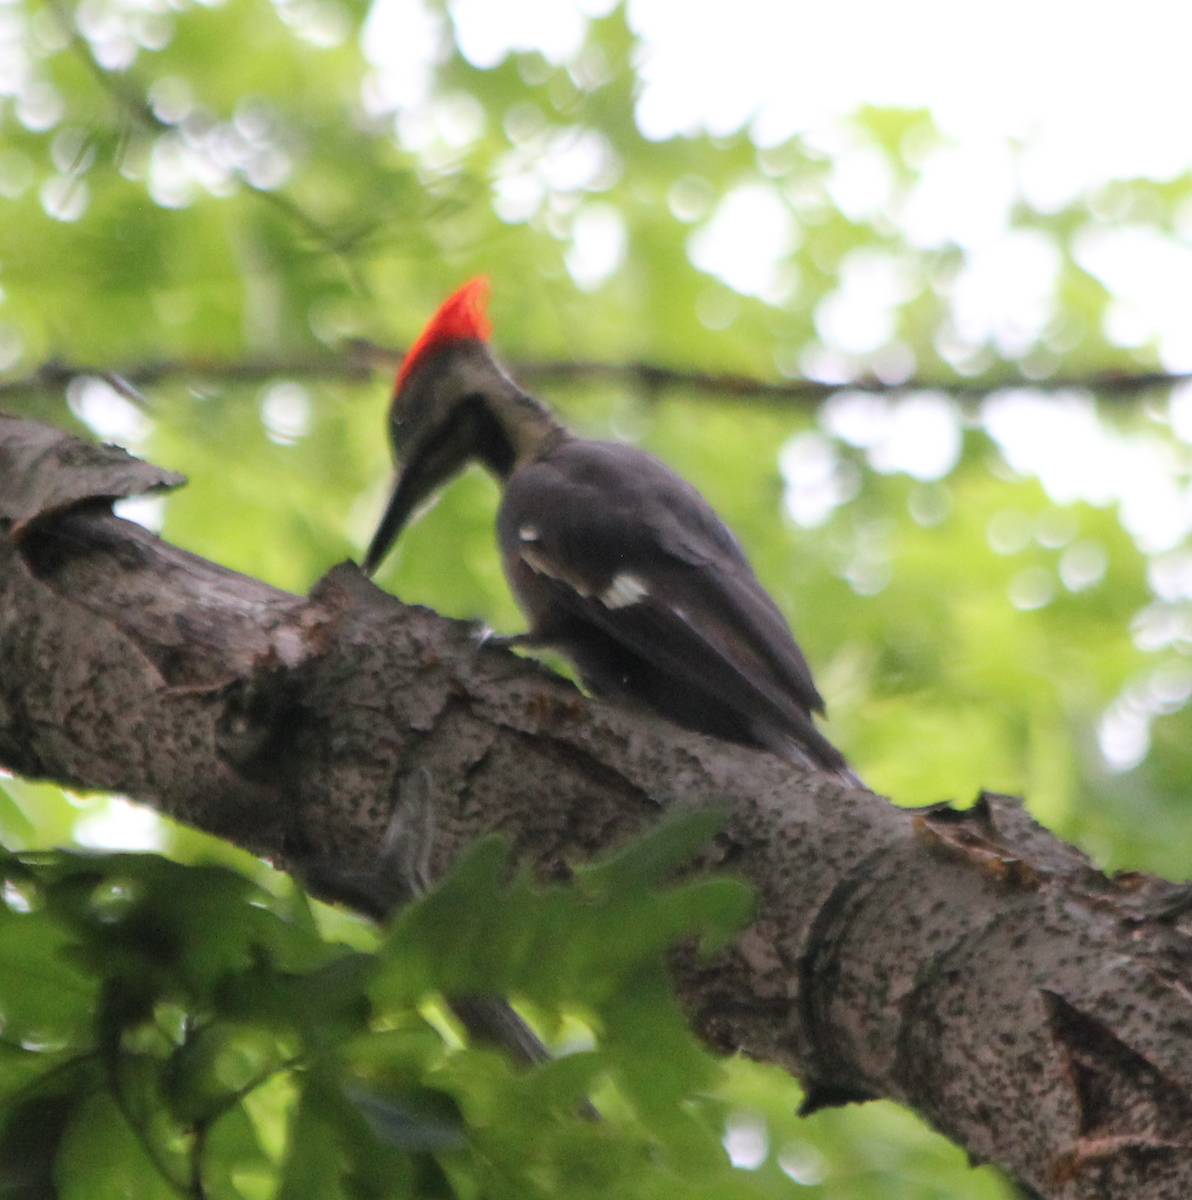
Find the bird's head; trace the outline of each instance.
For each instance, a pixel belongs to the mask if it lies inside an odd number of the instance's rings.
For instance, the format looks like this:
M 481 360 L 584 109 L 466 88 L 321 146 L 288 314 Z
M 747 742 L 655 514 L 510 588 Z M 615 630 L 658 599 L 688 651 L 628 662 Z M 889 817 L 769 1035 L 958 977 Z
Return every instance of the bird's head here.
M 407 353 L 398 372 L 389 420 L 398 471 L 393 493 L 363 563 L 369 574 L 376 569 L 417 506 L 474 458 L 500 478 L 506 478 L 517 464 L 533 457 L 562 432 L 547 410 L 517 387 L 495 360 L 486 341 L 492 328 L 486 313 L 489 282 L 480 276 L 463 285 L 444 302 Z

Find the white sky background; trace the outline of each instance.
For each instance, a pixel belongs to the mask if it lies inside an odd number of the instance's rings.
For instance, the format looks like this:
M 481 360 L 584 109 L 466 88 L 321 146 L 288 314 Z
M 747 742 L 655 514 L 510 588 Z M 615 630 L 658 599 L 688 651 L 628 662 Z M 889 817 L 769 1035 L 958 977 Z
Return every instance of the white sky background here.
M 722 135 L 749 125 L 759 143 L 774 144 L 862 106 L 929 107 L 941 129 L 962 146 L 982 146 L 990 139 L 1019 138 L 1031 147 L 1023 183 L 1044 206 L 1059 206 L 1092 182 L 1137 176 L 1170 178 L 1192 164 L 1192 121 L 1188 120 L 1187 53 L 1192 41 L 1192 7 L 1183 0 L 1136 0 L 1127 7 L 1115 0 L 1000 0 L 998 4 L 947 0 L 834 0 L 628 0 L 629 20 L 644 45 L 639 70 L 644 86 L 637 109 L 638 126 L 651 139 L 699 129 Z M 568 60 L 582 44 L 587 14 L 601 15 L 613 6 L 606 0 L 454 0 L 451 10 L 463 52 L 478 66 L 496 65 L 509 51 L 539 49 L 554 63 Z M 390 96 L 399 103 L 414 103 L 423 93 L 436 40 L 419 16 L 417 0 L 378 0 L 366 47 L 373 60 L 390 68 Z
M 630 0 L 630 19 L 650 46 L 642 71 L 647 85 L 638 109 L 639 125 L 651 137 L 700 124 L 711 132 L 728 132 L 750 121 L 760 142 L 774 143 L 864 105 L 931 108 L 938 126 L 965 147 L 1007 137 L 1025 140 L 1032 149 L 1024 183 L 1053 204 L 1072 197 L 1083 186 L 1110 178 L 1138 176 L 1171 177 L 1192 164 L 1192 124 L 1188 118 L 1187 53 L 1192 41 L 1192 6 L 1181 0 L 1139 0 L 1129 5 L 1103 0 L 999 0 L 998 4 L 955 0 L 837 0 L 832 4 L 767 0 Z

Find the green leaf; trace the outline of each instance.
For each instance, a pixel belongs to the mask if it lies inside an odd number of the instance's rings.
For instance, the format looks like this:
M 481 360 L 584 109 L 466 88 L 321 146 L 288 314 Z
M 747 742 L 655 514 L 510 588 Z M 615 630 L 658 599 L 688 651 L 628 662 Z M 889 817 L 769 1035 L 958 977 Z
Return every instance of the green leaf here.
M 12 900 L 0 908 L 0 1011 L 4 1012 L 6 1041 L 46 1052 L 88 1045 L 91 1035 L 91 1018 L 97 995 L 96 982 L 70 960 L 73 938 L 53 920 L 46 908 L 46 890 L 37 877 L 9 863 L 8 883 Z
M 576 881 L 582 891 L 595 898 L 626 894 L 660 884 L 704 848 L 724 824 L 725 814 L 720 809 L 688 812 L 668 817 L 640 837 L 599 863 L 575 868 Z
M 276 1165 L 261 1145 L 254 1123 L 242 1105 L 235 1105 L 227 1110 L 207 1129 L 203 1149 L 203 1176 L 204 1194 L 214 1200 L 255 1200 L 273 1195 L 277 1180 Z
M 168 1177 L 150 1155 L 144 1142 L 135 1134 L 109 1092 L 99 1090 L 73 1112 L 62 1141 L 55 1172 L 59 1200 L 176 1200 L 177 1188 L 184 1180 Z
M 0 840 L 6 845 L 11 845 L 14 838 L 18 844 L 27 843 L 35 833 L 36 828 L 12 794 L 9 787 L 0 782 Z
M 55 1195 L 54 1168 L 64 1130 L 71 1117 L 75 1101 L 70 1095 L 32 1096 L 9 1109 L 0 1128 L 0 1195 L 7 1200 L 51 1200 Z
M 278 1200 L 335 1200 L 346 1196 L 341 1183 L 341 1161 L 334 1124 L 319 1093 L 321 1086 L 308 1077 L 304 1084 L 302 1094 L 295 1111 L 288 1140 L 289 1149 L 277 1195 Z

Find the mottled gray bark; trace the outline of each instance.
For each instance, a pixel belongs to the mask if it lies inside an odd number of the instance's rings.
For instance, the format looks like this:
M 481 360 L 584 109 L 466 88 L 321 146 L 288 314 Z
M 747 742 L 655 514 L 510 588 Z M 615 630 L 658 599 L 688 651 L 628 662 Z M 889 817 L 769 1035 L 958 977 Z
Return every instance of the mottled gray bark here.
M 110 498 L 177 482 L 177 477 L 29 423 L 0 418 L 0 765 L 27 776 L 119 791 L 281 861 L 333 862 L 367 877 L 396 809 L 429 786 L 436 820 L 431 866 L 439 871 L 482 831 L 500 829 L 549 877 L 645 828 L 665 811 L 719 805 L 729 818 L 706 862 L 745 877 L 759 893 L 758 919 L 733 947 L 708 963 L 677 954 L 676 984 L 696 1027 L 710 1044 L 783 1065 L 803 1080 L 810 1107 L 883 1095 L 907 1103 L 981 1160 L 992 1159 L 1041 1195 L 1061 1199 L 1192 1197 L 1192 890 L 1139 874 L 1108 878 L 1032 821 L 1014 799 L 985 795 L 971 810 L 908 810 L 800 771 L 771 756 L 683 733 L 650 716 L 592 702 L 548 671 L 502 650 L 478 646 L 471 628 L 380 593 L 351 564 L 335 568 L 302 599 L 184 553 L 109 513 Z

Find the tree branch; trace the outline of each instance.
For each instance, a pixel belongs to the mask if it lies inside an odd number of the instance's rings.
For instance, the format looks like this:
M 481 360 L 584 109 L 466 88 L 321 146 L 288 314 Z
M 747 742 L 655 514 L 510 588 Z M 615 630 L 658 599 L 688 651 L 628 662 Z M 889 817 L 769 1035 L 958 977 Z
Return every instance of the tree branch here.
M 1021 375 L 976 379 L 911 379 L 891 385 L 869 377 L 846 383 L 826 383 L 808 379 L 771 381 L 739 375 L 674 369 L 646 362 L 606 363 L 583 361 L 526 361 L 510 364 L 514 375 L 527 385 L 567 384 L 596 381 L 632 387 L 649 397 L 671 390 L 783 407 L 812 408 L 838 392 L 849 390 L 888 396 L 923 390 L 941 391 L 960 400 L 978 400 L 1000 389 L 1025 388 L 1051 393 L 1070 390 L 1089 391 L 1102 399 L 1127 400 L 1192 380 L 1192 373 L 1108 371 L 1034 379 Z M 279 377 L 329 383 L 361 383 L 370 381 L 378 371 L 389 376 L 402 361 L 404 351 L 355 339 L 344 344 L 341 352 L 267 356 L 234 360 L 194 359 L 160 359 L 114 367 L 50 360 L 23 377 L 0 381 L 0 398 L 57 392 L 80 375 L 122 380 L 139 388 L 180 380 L 198 380 L 227 385 L 263 383 Z
M 430 872 L 437 875 L 481 832 L 499 828 L 514 837 L 518 856 L 548 877 L 641 831 L 666 810 L 727 807 L 727 824 L 703 865 L 734 870 L 758 891 L 758 920 L 713 961 L 676 951 L 675 983 L 697 1029 L 712 1046 L 780 1064 L 803 1080 L 810 1108 L 885 1095 L 910 1105 L 980 1160 L 995 1160 L 1039 1194 L 1062 1200 L 1192 1196 L 1192 890 L 1137 873 L 1108 878 L 1030 819 L 1016 800 L 987 794 L 971 809 L 906 810 L 757 752 L 688 734 L 647 715 L 593 702 L 539 665 L 476 643 L 471 628 L 378 592 L 351 563 L 335 568 L 303 599 L 188 554 L 111 515 L 110 498 L 177 481 L 166 473 L 31 423 L 0 417 L 0 764 L 31 777 L 120 791 L 283 862 L 316 859 L 372 868 L 394 814 L 430 781 L 434 819 Z

